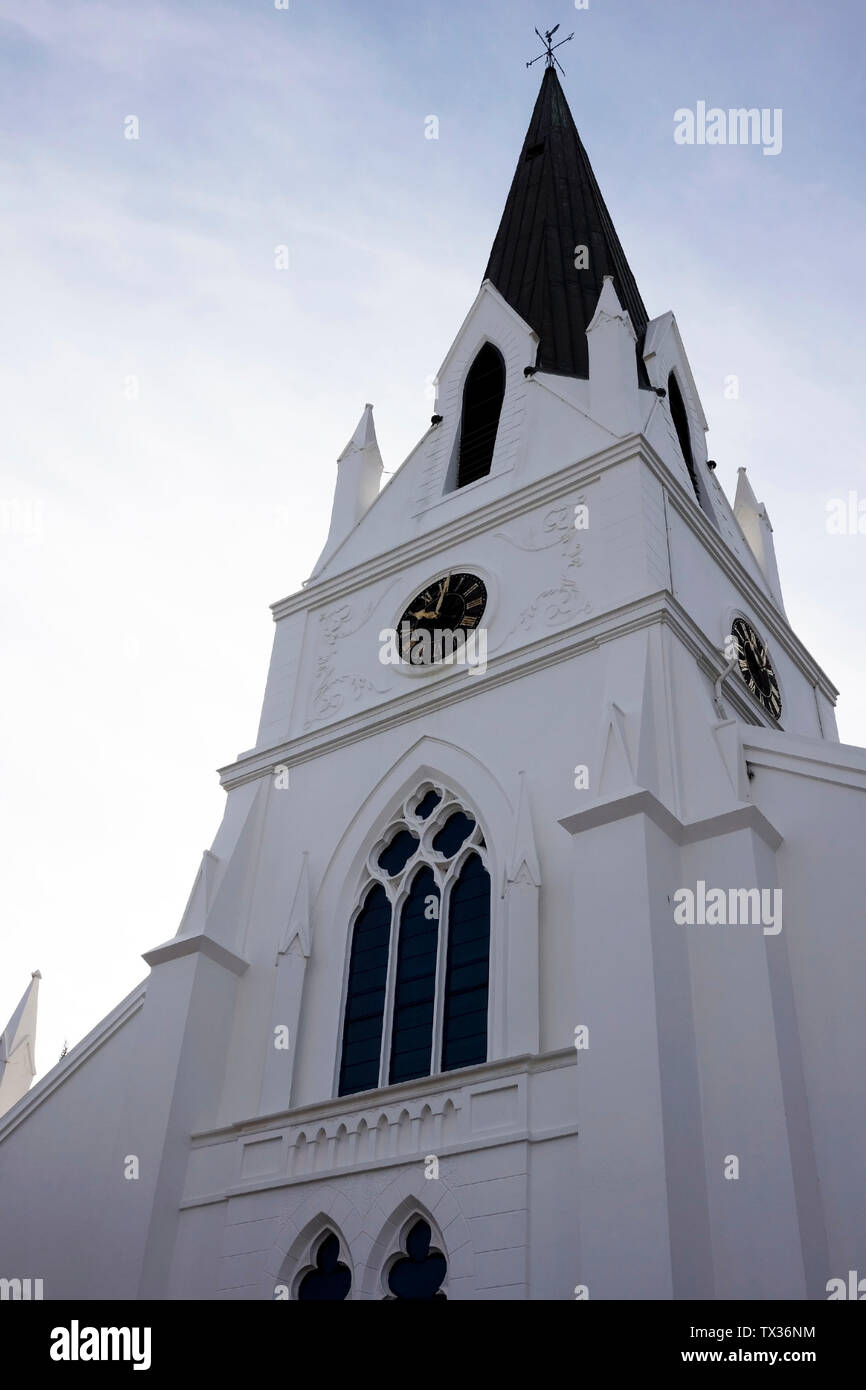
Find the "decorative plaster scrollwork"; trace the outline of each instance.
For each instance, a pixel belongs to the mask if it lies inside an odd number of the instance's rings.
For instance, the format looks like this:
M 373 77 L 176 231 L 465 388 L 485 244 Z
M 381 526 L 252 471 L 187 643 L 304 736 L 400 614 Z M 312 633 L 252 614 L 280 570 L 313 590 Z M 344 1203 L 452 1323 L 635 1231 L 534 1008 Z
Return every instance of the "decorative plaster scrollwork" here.
M 377 602 L 371 598 L 358 613 L 353 602 L 344 602 L 318 615 L 322 649 L 317 659 L 305 727 L 326 719 L 340 712 L 348 699 L 358 703 L 364 693 L 387 694 L 387 687 L 379 688 L 368 678 L 358 673 L 336 674 L 336 650 L 338 642 L 356 632 L 367 622 Z
M 311 712 L 306 722 L 307 726 L 325 719 L 341 710 L 348 698 L 357 703 L 365 691 L 377 694 L 387 694 L 387 688 L 375 686 L 369 679 L 356 672 L 340 676 L 334 676 L 331 663 L 320 658 L 317 668 L 316 677 L 317 682 L 311 700 Z
M 374 603 L 372 599 L 365 604 L 362 613 L 353 619 L 354 604 L 350 602 L 343 603 L 320 614 L 319 619 L 323 640 L 327 646 L 333 649 L 339 640 L 354 633 L 367 621 L 373 610 Z
M 585 496 L 581 493 L 575 500 L 548 510 L 540 520 L 527 526 L 521 535 L 511 536 L 502 531 L 495 534 L 524 551 L 550 550 L 558 546 L 566 564 L 559 583 L 544 590 L 522 611 L 513 630 L 528 632 L 537 624 L 552 628 L 573 620 L 582 613 L 591 612 L 591 603 L 582 599 L 575 572 L 582 564 L 581 547 L 575 527 L 575 506 L 585 504 Z
M 566 577 L 559 586 L 542 591 L 536 598 L 520 615 L 516 626 L 527 632 L 538 620 L 548 627 L 555 627 L 584 613 L 591 611 L 591 604 L 587 601 L 581 602 L 581 593 L 576 583 Z
M 516 547 L 526 551 L 536 551 L 551 548 L 559 544 L 565 548 L 576 539 L 574 523 L 574 506 L 585 502 L 584 495 L 579 495 L 574 503 L 564 504 L 550 510 L 540 519 L 523 528 L 523 536 L 513 536 L 504 531 L 495 532 L 495 537 L 503 539 Z

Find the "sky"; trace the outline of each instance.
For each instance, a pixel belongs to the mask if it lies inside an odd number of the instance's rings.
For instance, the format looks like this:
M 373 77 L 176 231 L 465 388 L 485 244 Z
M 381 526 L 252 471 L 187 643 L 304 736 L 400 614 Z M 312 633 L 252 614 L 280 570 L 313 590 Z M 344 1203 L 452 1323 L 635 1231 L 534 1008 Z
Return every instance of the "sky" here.
M 866 21 L 859 0 L 814 5 L 806 0 L 592 0 L 580 10 L 566 0 L 430 0 L 421 6 L 388 0 L 193 0 L 0 0 L 0 256 L 4 309 L 0 348 L 0 683 L 1 1028 L 37 967 L 42 973 L 36 1064 L 43 1074 L 147 973 L 140 954 L 175 935 L 203 850 L 212 842 L 225 801 L 214 770 L 254 744 L 273 632 L 269 604 L 298 589 L 312 570 L 327 533 L 337 458 L 370 400 L 386 470 L 395 471 L 430 423 L 430 384 L 478 290 L 542 74 L 534 30 L 561 23 L 563 86 L 650 315 L 675 312 L 709 423 L 709 449 L 730 498 L 742 465 L 771 518 L 790 624 L 838 689 L 841 740 L 866 745 L 866 649 L 863 616 L 866 534 L 829 534 L 828 509 L 836 499 L 866 501 L 863 380 L 864 218 L 862 67 Z M 782 110 L 782 151 L 767 157 L 759 146 L 676 144 L 674 112 L 708 106 Z

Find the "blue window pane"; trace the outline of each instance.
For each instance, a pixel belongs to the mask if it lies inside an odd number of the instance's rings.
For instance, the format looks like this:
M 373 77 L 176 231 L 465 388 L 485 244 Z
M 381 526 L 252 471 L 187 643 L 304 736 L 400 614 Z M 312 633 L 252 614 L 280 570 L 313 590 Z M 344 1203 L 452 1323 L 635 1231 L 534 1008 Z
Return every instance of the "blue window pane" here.
M 439 893 L 431 870 L 426 867 L 418 871 L 401 914 L 396 976 L 390 1071 L 390 1082 L 394 1083 L 429 1074 L 431 1066 L 432 1032 L 439 922 L 438 917 Z M 436 916 L 427 917 L 427 900 L 433 898 L 437 905 Z
M 432 812 L 442 799 L 438 793 L 431 789 L 425 795 L 415 809 L 416 816 L 421 819 L 427 819 Z
M 449 817 L 445 824 L 435 837 L 433 843 L 434 850 L 447 858 L 452 857 L 471 833 L 475 825 L 475 821 L 459 811 Z
M 378 858 L 378 866 L 384 868 L 391 878 L 401 872 L 418 847 L 419 840 L 407 830 L 403 828 L 395 837 Z
M 473 854 L 467 860 L 451 893 L 448 928 L 448 948 L 445 977 L 445 1000 L 443 1026 L 442 1069 L 447 1070 L 486 1061 L 489 966 L 490 899 L 490 878 L 479 857 Z
M 374 1088 L 379 1085 L 379 1070 L 391 919 L 391 909 L 383 887 L 377 884 L 369 893 L 355 924 L 350 961 L 343 1040 L 339 1093 L 343 1095 Z

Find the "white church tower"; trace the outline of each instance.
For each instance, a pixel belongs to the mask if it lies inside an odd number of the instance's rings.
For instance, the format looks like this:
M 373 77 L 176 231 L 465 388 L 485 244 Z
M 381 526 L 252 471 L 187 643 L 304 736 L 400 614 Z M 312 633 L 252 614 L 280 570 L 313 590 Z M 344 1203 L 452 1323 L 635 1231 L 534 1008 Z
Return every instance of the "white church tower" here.
M 200 866 L 178 932 L 147 953 L 148 978 L 0 1120 L 0 1274 L 39 1273 L 47 1297 L 334 1300 L 825 1299 L 828 1280 L 866 1266 L 866 1069 L 863 1065 L 865 751 L 838 743 L 832 684 L 791 628 L 783 608 L 770 524 L 743 473 L 732 509 L 707 458 L 704 414 L 673 313 L 649 319 L 553 69 L 546 70 L 482 286 L 438 373 L 436 413 L 426 434 L 385 487 L 370 406 L 340 458 L 330 534 L 307 586 L 274 605 L 275 641 L 256 745 L 222 770 L 226 816 Z

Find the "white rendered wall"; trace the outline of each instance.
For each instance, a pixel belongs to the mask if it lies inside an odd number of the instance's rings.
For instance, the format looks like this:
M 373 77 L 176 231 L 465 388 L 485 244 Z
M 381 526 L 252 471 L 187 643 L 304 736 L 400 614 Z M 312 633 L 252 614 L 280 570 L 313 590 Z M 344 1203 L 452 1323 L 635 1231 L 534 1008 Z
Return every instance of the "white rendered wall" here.
M 354 1274 L 352 1297 L 382 1298 L 381 1268 L 413 1211 L 426 1212 L 449 1261 L 449 1298 L 568 1298 L 584 1283 L 592 1298 L 819 1298 L 827 1278 L 863 1266 L 862 946 L 864 753 L 836 744 L 832 686 L 792 633 L 706 464 L 701 411 L 672 319 L 656 320 L 650 369 L 654 385 L 675 368 L 686 398 L 697 465 L 712 515 L 700 511 L 662 398 L 625 383 L 621 433 L 604 389 L 605 423 L 592 418 L 593 383 L 532 376 L 536 338 L 489 287 L 483 289 L 440 373 L 437 424 L 302 593 L 275 604 L 275 643 L 256 747 L 224 770 L 226 816 L 199 869 L 179 934 L 152 950 L 145 1005 L 76 1070 L 78 1052 L 20 1103 L 0 1136 L 0 1183 L 15 1195 L 0 1215 L 0 1247 L 16 1265 L 6 1277 L 43 1277 L 49 1296 L 273 1297 L 274 1283 L 291 1278 L 322 1221 L 338 1229 Z M 490 1061 L 484 1066 L 358 1097 L 334 1098 L 350 919 L 363 883 L 363 859 L 409 791 L 425 779 L 450 787 L 477 815 L 486 835 L 493 884 Z M 487 670 L 407 673 L 379 661 L 380 639 L 420 589 L 450 568 L 479 573 L 489 590 Z M 479 346 L 491 339 L 506 358 L 506 398 L 490 477 L 446 493 L 465 375 Z M 781 886 L 786 909 L 782 935 L 709 936 L 672 923 L 672 894 L 701 877 L 726 887 Z M 777 732 L 734 674 L 723 687 L 724 719 L 712 701 L 725 636 L 741 611 L 768 641 L 785 703 Z M 508 933 L 539 931 L 538 992 L 515 977 Z M 539 883 L 514 884 L 508 869 L 520 833 L 537 853 Z M 283 1081 L 272 1055 L 274 1021 L 294 1009 Z M 141 1158 L 141 1181 L 124 1183 L 118 1151 Z M 440 1179 L 423 1176 L 428 1152 L 443 1159 Z M 727 1154 L 742 1161 L 736 1183 L 721 1172 Z M 574 1050 L 574 1028 L 589 1025 L 590 1048 Z M 89 1227 L 92 1258 L 76 1258 L 82 1228 Z M 575 506 L 589 507 L 589 529 L 574 529 Z M 619 372 L 625 359 L 616 352 L 594 356 Z M 521 1040 L 536 1034 L 539 1052 L 527 1057 Z

